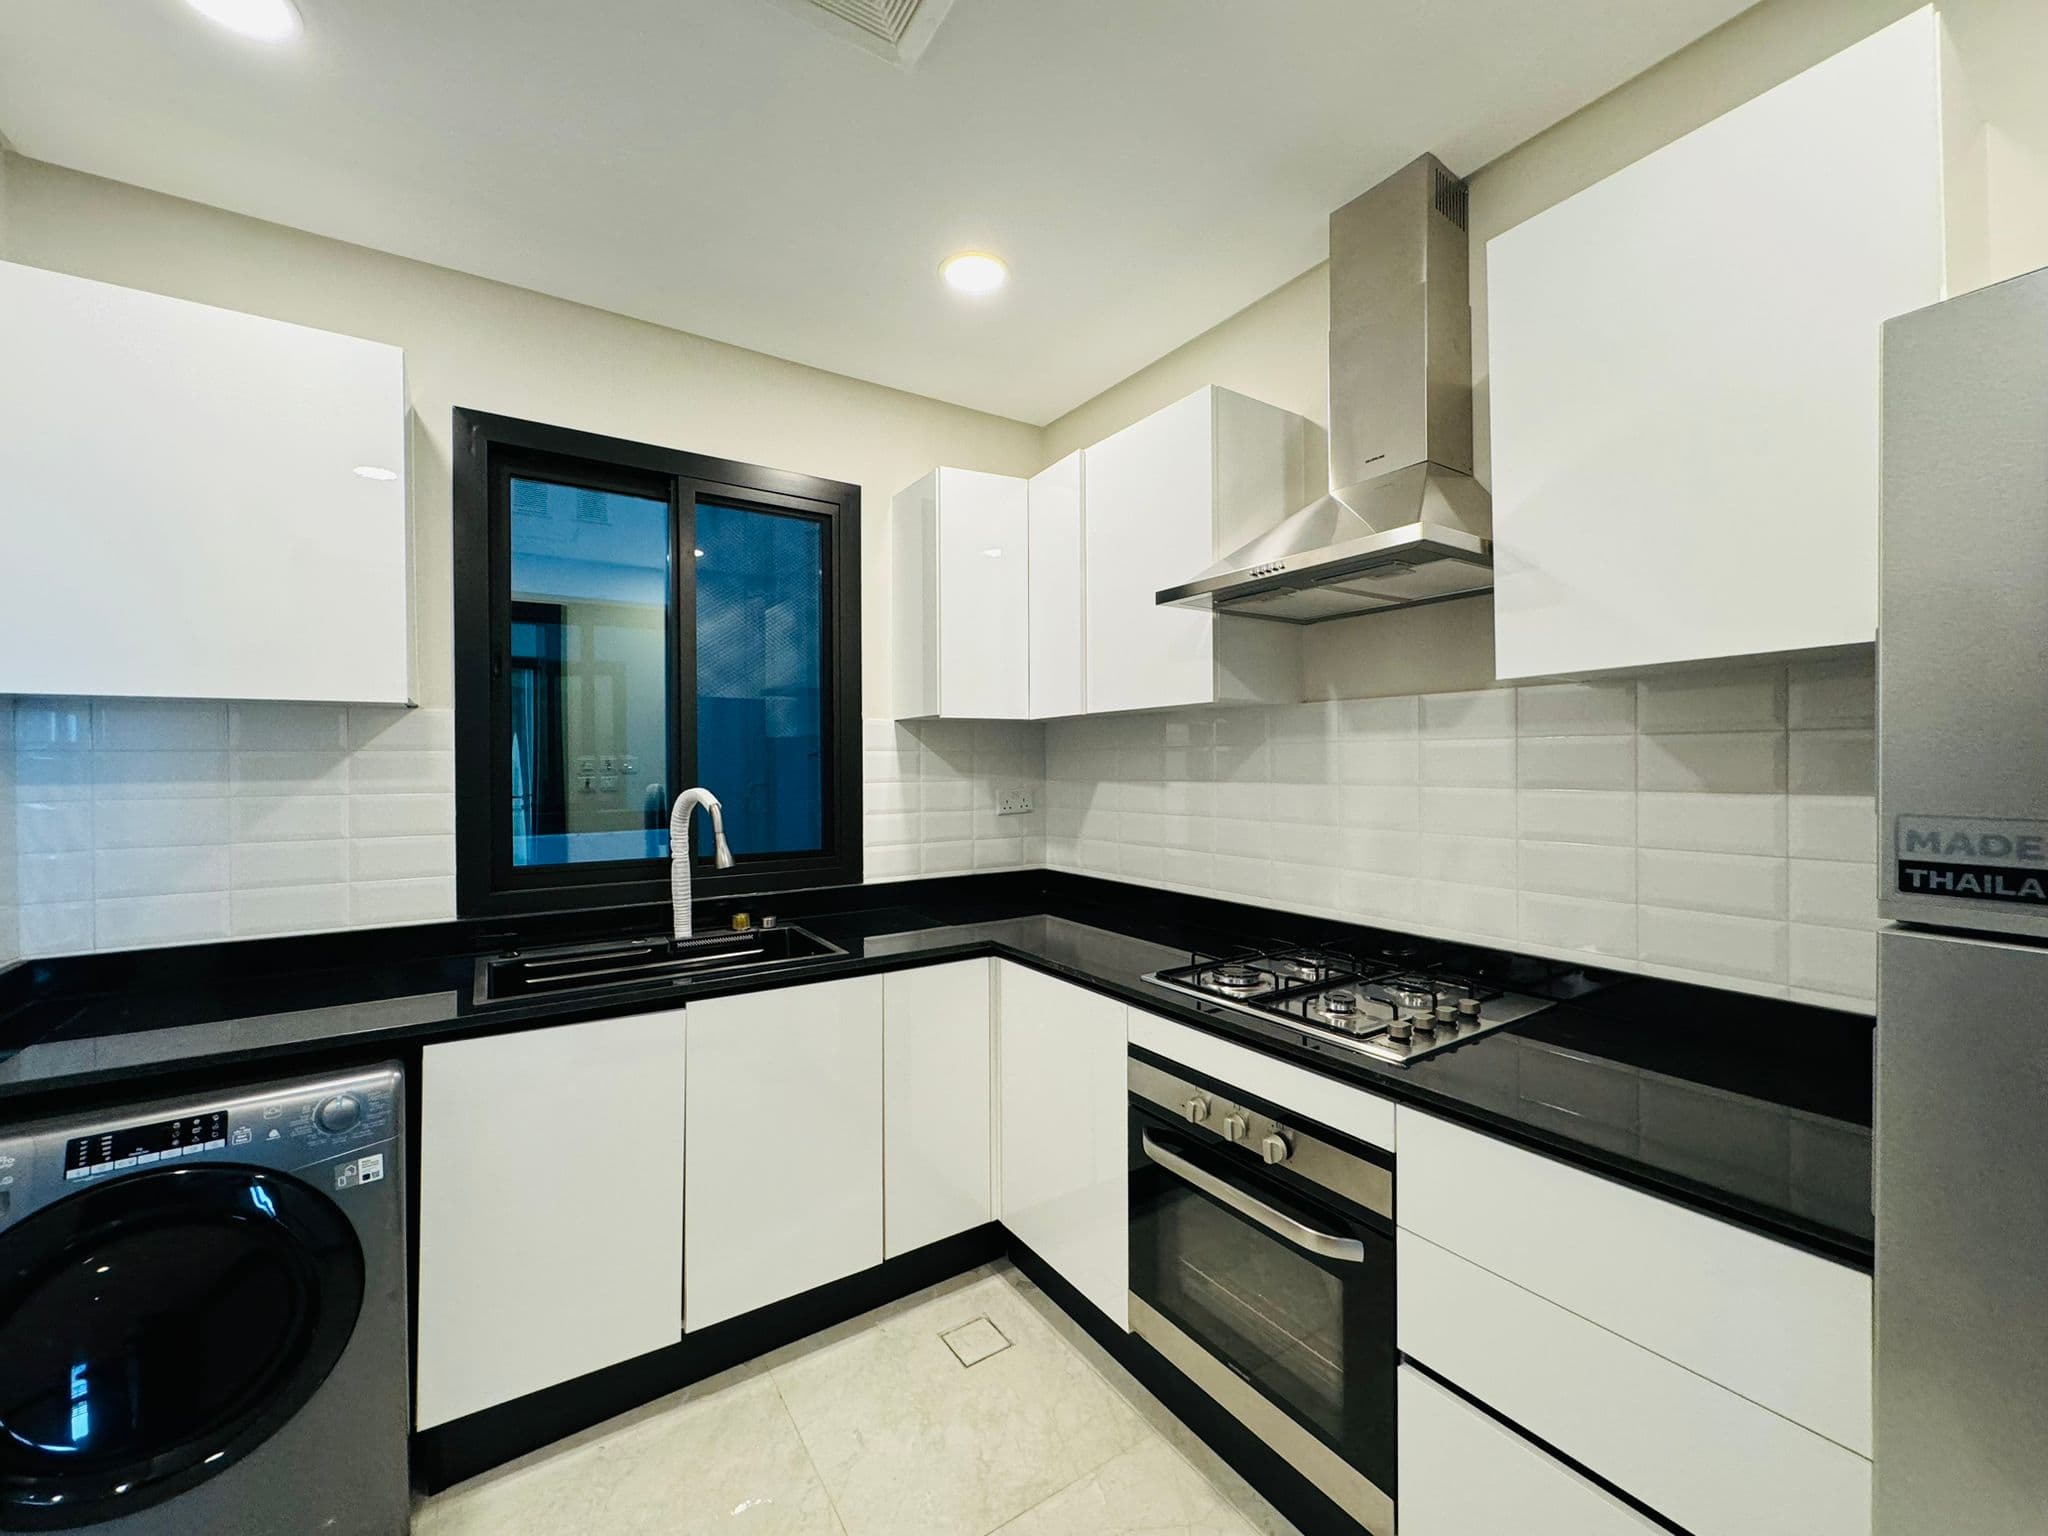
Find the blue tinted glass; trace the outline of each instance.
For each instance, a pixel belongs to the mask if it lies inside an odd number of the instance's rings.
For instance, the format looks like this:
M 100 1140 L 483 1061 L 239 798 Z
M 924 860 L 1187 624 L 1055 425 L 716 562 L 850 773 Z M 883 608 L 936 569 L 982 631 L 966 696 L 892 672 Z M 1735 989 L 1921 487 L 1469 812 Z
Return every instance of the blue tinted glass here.
M 735 855 L 812 853 L 822 849 L 824 792 L 822 685 L 823 611 L 823 525 L 811 519 L 701 502 L 696 509 L 698 780 L 721 800 L 727 840 Z M 697 818 L 697 853 L 712 853 L 708 818 Z
M 666 501 L 515 477 L 511 482 L 511 625 L 512 849 L 516 867 L 668 857 L 667 812 L 671 705 L 668 660 L 670 517 Z

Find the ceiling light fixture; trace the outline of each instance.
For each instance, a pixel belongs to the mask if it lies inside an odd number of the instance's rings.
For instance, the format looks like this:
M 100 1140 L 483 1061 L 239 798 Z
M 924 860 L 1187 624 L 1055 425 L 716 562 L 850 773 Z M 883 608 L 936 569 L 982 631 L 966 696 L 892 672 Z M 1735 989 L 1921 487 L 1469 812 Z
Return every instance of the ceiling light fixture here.
M 301 17 L 292 0 L 187 0 L 187 4 L 208 19 L 240 36 L 256 41 L 274 43 L 287 41 L 301 32 Z
M 373 481 L 391 481 L 398 478 L 397 472 L 385 467 L 368 464 L 355 466 L 353 472 L 356 476 Z
M 950 256 L 942 263 L 940 271 L 947 284 L 957 292 L 977 297 L 990 295 L 1002 288 L 1008 279 L 1009 271 L 1007 264 L 997 256 L 985 252 L 967 251 Z

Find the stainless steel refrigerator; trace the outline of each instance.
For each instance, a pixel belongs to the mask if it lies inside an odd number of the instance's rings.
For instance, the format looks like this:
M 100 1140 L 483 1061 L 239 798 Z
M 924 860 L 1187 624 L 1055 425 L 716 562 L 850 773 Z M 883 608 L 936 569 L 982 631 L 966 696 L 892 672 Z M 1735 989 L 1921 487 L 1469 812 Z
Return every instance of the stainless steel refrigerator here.
M 2039 1536 L 2048 1531 L 2048 269 L 1897 318 L 1884 327 L 1882 565 L 1879 659 L 1879 842 L 1880 900 L 1877 1103 L 1875 1536 Z

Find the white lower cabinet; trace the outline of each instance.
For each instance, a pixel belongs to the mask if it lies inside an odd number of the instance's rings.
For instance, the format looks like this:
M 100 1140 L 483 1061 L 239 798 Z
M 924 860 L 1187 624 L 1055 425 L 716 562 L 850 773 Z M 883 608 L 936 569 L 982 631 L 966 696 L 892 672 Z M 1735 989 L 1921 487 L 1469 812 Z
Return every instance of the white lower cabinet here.
M 416 1426 L 429 1428 L 679 1341 L 682 1331 L 685 1069 L 684 1014 L 669 1011 L 426 1046 L 423 1053 L 419 1135 L 420 1185 Z
M 1399 1373 L 1399 1517 L 1402 1536 L 1635 1536 L 1662 1536 L 1665 1529 L 1410 1366 Z
M 683 1240 L 685 1327 L 694 1331 L 881 1263 L 883 1255 L 883 978 L 873 975 L 691 1003 L 688 1012 L 687 1194 Z M 609 1176 L 637 1189 L 638 1168 L 626 1163 Z
M 1128 1326 L 1127 1068 L 1126 1019 L 1123 1005 L 1093 992 L 1008 962 L 998 962 L 999 1215 L 1008 1230 L 1122 1329 Z
M 992 1214 L 992 1071 L 991 960 L 979 959 L 890 973 L 883 978 L 884 1019 L 883 1072 L 885 1253 L 890 1258 L 989 1222 Z

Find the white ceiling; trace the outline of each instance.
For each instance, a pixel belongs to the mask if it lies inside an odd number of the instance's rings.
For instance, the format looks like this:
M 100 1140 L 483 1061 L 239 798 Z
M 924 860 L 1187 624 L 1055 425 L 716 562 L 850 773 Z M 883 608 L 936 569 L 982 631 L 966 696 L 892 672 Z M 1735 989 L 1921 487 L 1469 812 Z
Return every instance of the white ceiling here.
M 21 154 L 614 310 L 818 366 L 1040 424 L 1064 412 L 1321 260 L 1328 211 L 1427 148 L 1465 174 L 1744 8 L 1741 0 L 957 0 L 917 68 L 902 70 L 763 0 L 303 0 L 305 35 L 283 48 L 246 43 L 209 25 L 179 0 L 5 0 L 0 5 L 0 130 Z M 994 301 L 963 301 L 936 280 L 939 259 L 967 246 L 998 251 L 1013 264 L 1013 284 Z

